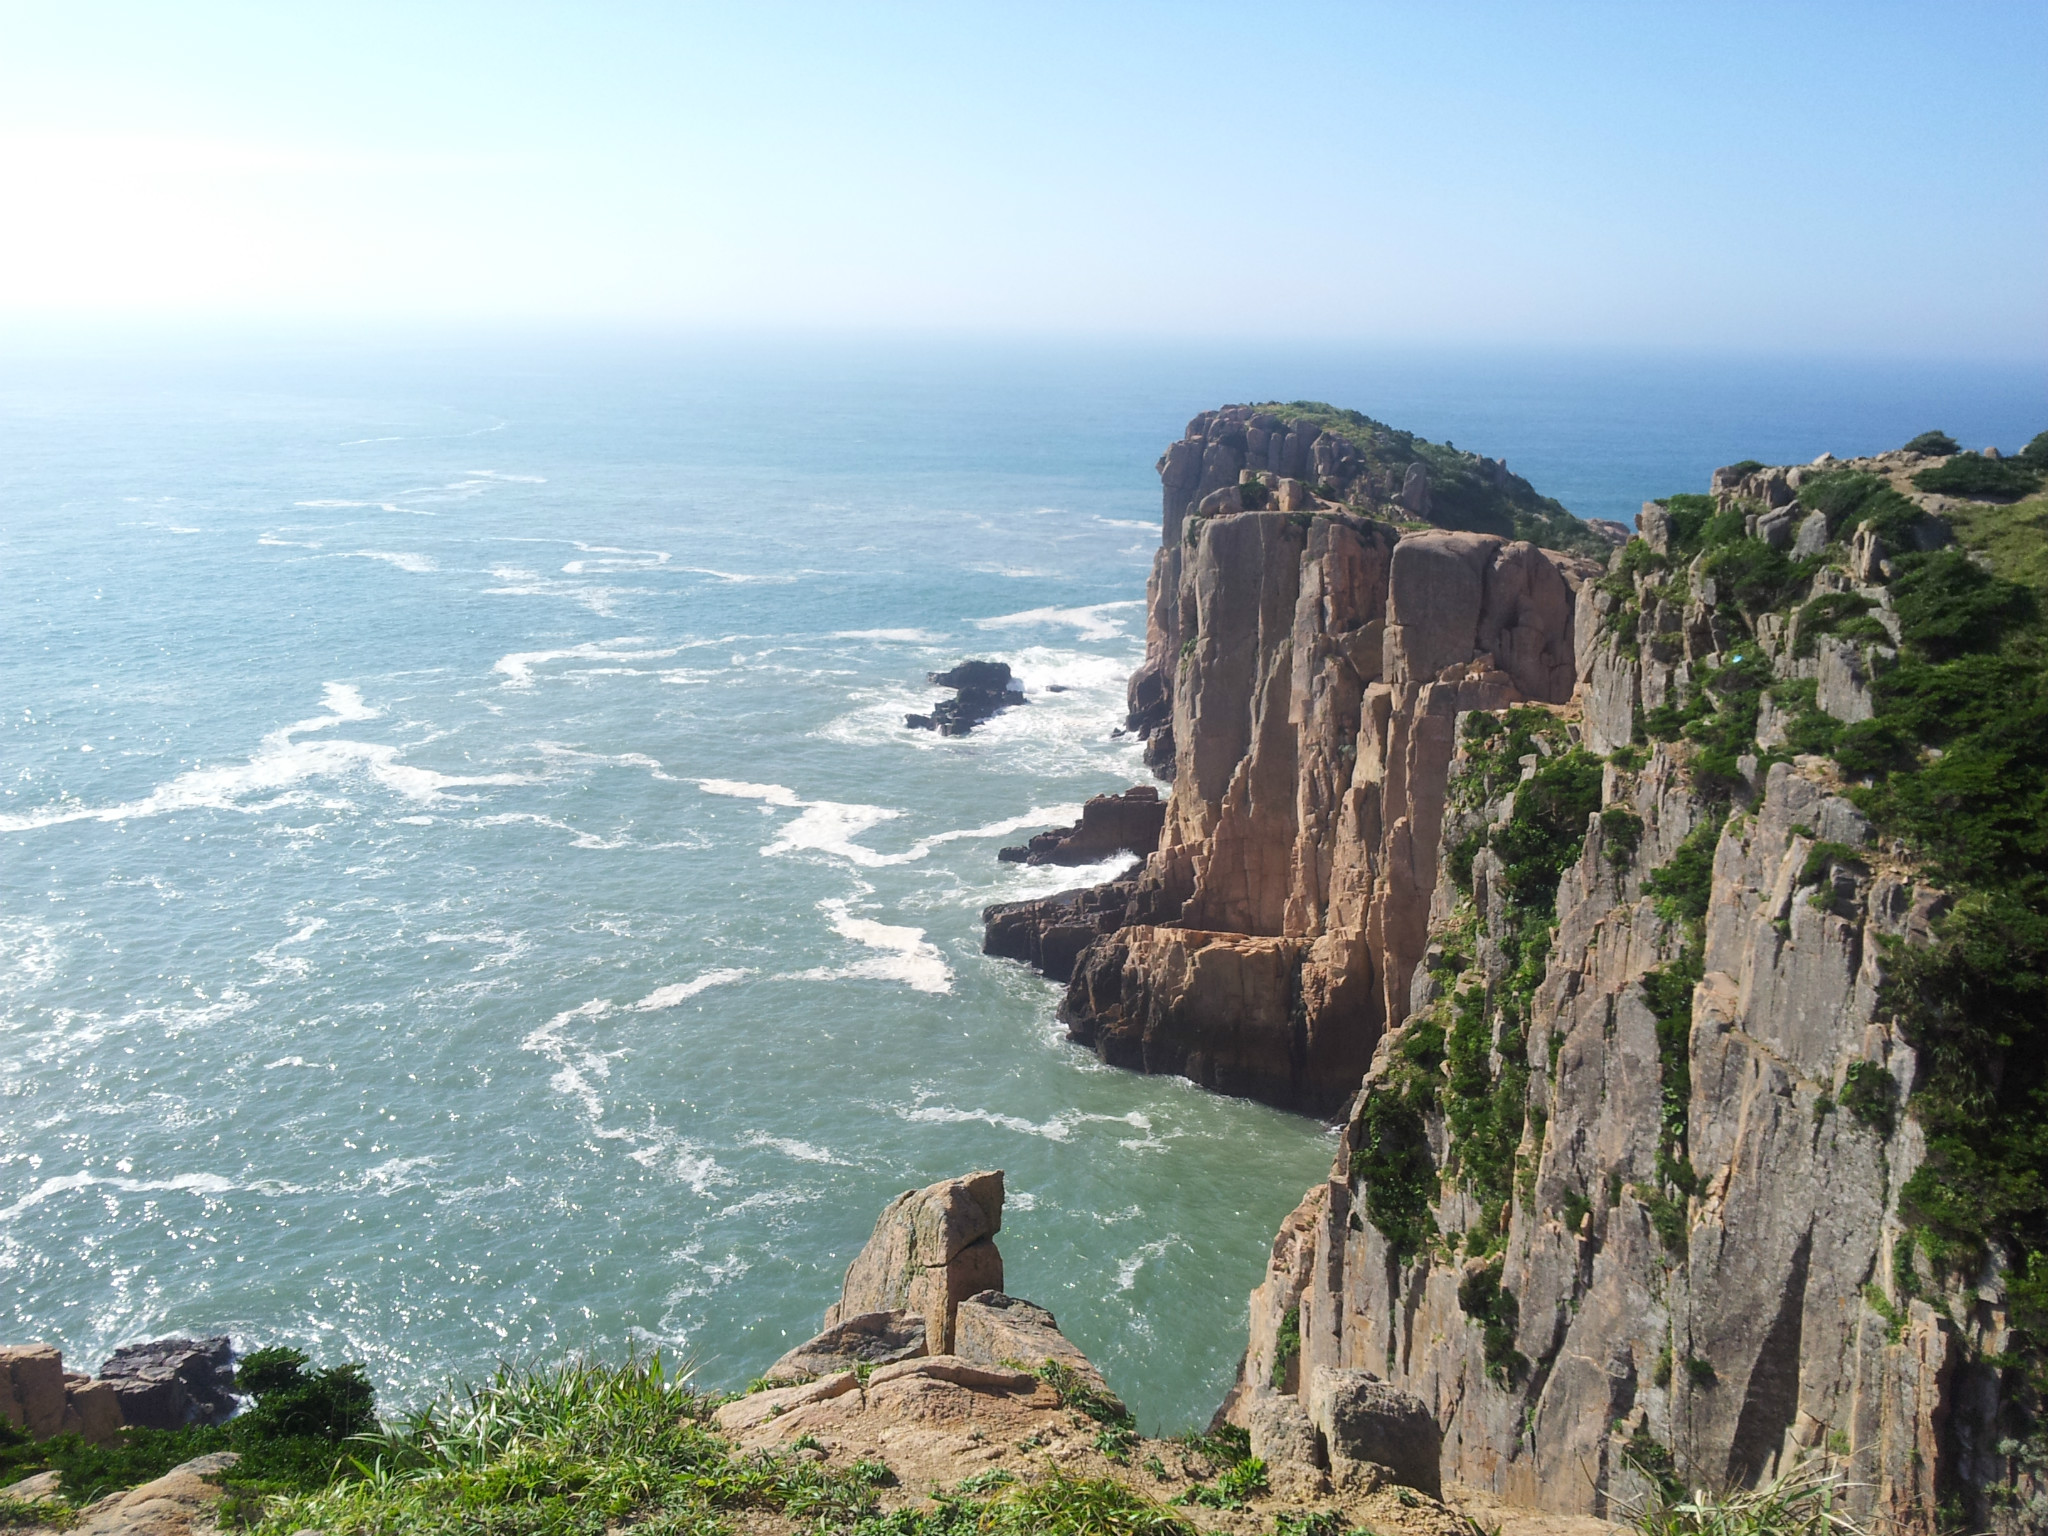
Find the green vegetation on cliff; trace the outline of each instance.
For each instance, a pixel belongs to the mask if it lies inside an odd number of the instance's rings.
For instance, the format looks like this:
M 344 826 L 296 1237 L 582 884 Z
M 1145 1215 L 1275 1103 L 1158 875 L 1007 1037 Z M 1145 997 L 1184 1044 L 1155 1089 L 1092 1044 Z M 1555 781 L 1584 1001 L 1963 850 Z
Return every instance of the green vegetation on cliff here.
M 1256 407 L 1289 420 L 1305 420 L 1352 441 L 1391 500 L 1410 464 L 1422 463 L 1430 479 L 1430 522 L 1438 526 L 1524 539 L 1547 548 L 1604 559 L 1612 546 L 1554 498 L 1538 494 L 1527 480 L 1504 469 L 1496 473 L 1482 464 L 1482 456 L 1427 440 L 1354 411 L 1315 401 L 1265 402 Z

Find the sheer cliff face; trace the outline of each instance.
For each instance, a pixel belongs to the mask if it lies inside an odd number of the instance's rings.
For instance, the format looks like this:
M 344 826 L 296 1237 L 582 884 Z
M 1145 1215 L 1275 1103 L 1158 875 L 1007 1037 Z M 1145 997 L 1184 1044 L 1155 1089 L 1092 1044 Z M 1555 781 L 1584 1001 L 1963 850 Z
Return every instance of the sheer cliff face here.
M 1747 649 L 1841 721 L 1869 715 L 1870 650 L 1762 614 L 1745 634 L 1697 561 L 1682 580 L 1612 569 L 1488 535 L 1398 530 L 1321 504 L 1311 513 L 1229 510 L 1240 463 L 1198 429 L 1161 459 L 1166 535 L 1151 578 L 1147 662 L 1131 684 L 1132 719 L 1173 791 L 1160 843 L 1134 882 L 1098 891 L 1062 1016 L 1108 1060 L 1347 1119 L 1333 1175 L 1288 1218 L 1251 1307 L 1249 1354 L 1225 1411 L 1258 1433 L 1261 1396 L 1310 1392 L 1317 1367 L 1366 1369 L 1424 1398 L 1444 1428 L 1443 1477 L 1542 1507 L 1610 1516 L 1641 1507 L 1664 1485 L 1741 1483 L 1822 1456 L 1852 1482 L 1851 1504 L 1906 1531 L 1933 1532 L 1941 1503 L 1992 1529 L 2023 1531 L 2044 1497 L 2034 1465 L 2008 1441 L 2014 1394 L 1998 1362 L 2016 1348 L 2001 1276 L 1953 1295 L 1915 1271 L 1899 1214 L 1901 1189 L 1926 1157 L 1918 1125 L 1903 1111 L 1917 1062 L 1878 1000 L 1886 944 L 1926 944 L 1944 901 L 1872 835 L 1823 758 L 1698 775 L 1692 745 L 1636 747 L 1647 711 L 1700 698 L 1700 681 Z M 1860 594 L 1896 640 L 1896 622 L 1862 534 L 1838 548 L 1819 524 L 1814 589 Z M 1783 741 L 1765 692 L 1756 738 Z M 1661 556 L 1662 513 L 1649 508 L 1643 531 Z
M 1253 1303 L 1248 1357 L 1226 1411 L 1248 1424 L 1261 1394 L 1306 1391 L 1318 1366 L 1368 1369 L 1430 1402 L 1444 1430 L 1443 1476 L 1537 1506 L 1618 1517 L 1653 1502 L 1659 1477 L 1715 1486 L 1744 1483 L 1820 1456 L 1852 1480 L 1851 1505 L 1904 1531 L 1933 1532 L 1943 1502 L 1998 1530 L 2026 1530 L 2042 1489 L 2007 1435 L 2012 1402 L 1997 1361 L 2017 1348 L 2001 1277 L 1955 1295 L 1914 1276 L 1899 1214 L 1901 1190 L 1925 1157 L 1918 1126 L 1902 1110 L 1917 1064 L 1878 1000 L 1885 943 L 1925 944 L 1944 901 L 1879 845 L 1818 757 L 1776 764 L 1710 805 L 1676 747 L 1626 750 L 1641 710 L 1719 650 L 1711 592 L 1662 616 L 1640 642 L 1600 621 L 1608 593 L 1581 592 L 1574 689 L 1534 669 L 1533 651 L 1485 638 L 1524 668 L 1413 682 L 1452 653 L 1409 638 L 1492 590 L 1466 572 L 1410 587 L 1406 551 L 1447 568 L 1450 548 L 1402 540 L 1391 563 L 1382 670 L 1362 691 L 1357 770 L 1324 823 L 1309 815 L 1325 793 L 1304 731 L 1290 872 L 1306 870 L 1319 826 L 1334 827 L 1322 905 L 1291 884 L 1285 916 L 1303 914 L 1307 1018 L 1343 998 L 1350 1039 L 1377 1038 L 1332 1174 L 1287 1221 Z M 1502 853 L 1527 801 L 1479 790 L 1485 726 L 1459 712 L 1570 694 L 1539 754 L 1571 754 L 1598 783 L 1597 806 L 1556 891 L 1554 914 L 1525 925 Z M 1206 851 L 1232 802 L 1173 820 L 1201 903 Z M 1815 668 L 1769 632 L 1760 643 L 1786 676 Z M 1299 1358 L 1282 1356 L 1288 1313 L 1298 1310 Z M 1856 719 L 1857 693 L 1845 687 L 1832 707 Z M 1500 548 L 1485 573 L 1521 568 Z M 1200 750 L 1175 717 L 1182 759 Z M 1200 783 L 1183 765 L 1175 800 Z
M 1188 500 L 1231 468 L 1229 455 L 1190 478 L 1194 450 L 1184 441 L 1164 461 L 1171 514 L 1149 592 L 1148 662 L 1130 690 L 1139 722 L 1151 717 L 1154 761 L 1171 764 L 1173 789 L 1161 844 L 1141 874 L 1127 924 L 1081 954 L 1063 1011 L 1075 1034 L 1114 1063 L 1187 1075 L 1214 1088 L 1313 1111 L 1334 1111 L 1356 1090 L 1386 1021 L 1404 1013 L 1409 974 L 1424 949 L 1455 718 L 1462 711 L 1571 697 L 1573 584 L 1597 567 L 1494 536 L 1450 532 L 1402 537 L 1393 527 L 1342 512 L 1192 515 Z

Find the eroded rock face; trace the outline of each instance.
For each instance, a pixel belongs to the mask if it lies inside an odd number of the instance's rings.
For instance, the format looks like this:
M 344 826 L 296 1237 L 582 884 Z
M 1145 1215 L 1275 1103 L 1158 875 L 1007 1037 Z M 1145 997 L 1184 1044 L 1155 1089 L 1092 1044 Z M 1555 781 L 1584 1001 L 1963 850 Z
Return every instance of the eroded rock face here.
M 921 1190 L 905 1192 L 885 1207 L 867 1244 L 849 1266 L 839 1302 L 827 1311 L 824 1325 L 829 1332 L 848 1319 L 884 1312 L 913 1312 L 923 1317 L 927 1341 L 936 1355 L 952 1352 L 955 1309 L 962 1300 L 983 1290 L 1000 1290 L 1003 1278 L 1002 1259 L 992 1239 L 1002 1224 L 1003 1174 L 997 1170 L 941 1181 Z
M 1598 567 L 1494 536 L 1456 532 L 1401 536 L 1391 526 L 1325 508 L 1312 515 L 1257 511 L 1202 518 L 1156 568 L 1149 595 L 1155 631 L 1132 695 L 1152 700 L 1161 740 L 1171 739 L 1174 785 L 1156 845 L 1131 890 L 1057 898 L 1058 910 L 990 909 L 985 949 L 1033 960 L 1070 987 L 1060 1010 L 1074 1037 L 1117 1065 L 1186 1075 L 1211 1087 L 1313 1112 L 1334 1112 L 1356 1089 L 1387 1019 L 1401 1017 L 1411 972 L 1424 947 L 1447 768 L 1459 711 L 1530 701 L 1564 703 L 1575 686 L 1575 591 Z M 1178 649 L 1170 675 L 1155 650 L 1171 639 Z M 1178 583 L 1170 604 L 1161 589 L 1170 574 Z
M 1122 1406 L 1095 1365 L 1059 1329 L 1052 1312 L 1030 1302 L 991 1289 L 962 1301 L 957 1311 L 955 1351 L 963 1360 L 985 1366 L 1033 1371 L 1050 1362 L 1070 1371 L 1079 1381 L 1118 1408 Z
M 966 736 L 974 727 L 1007 708 L 1027 702 L 1020 686 L 1014 679 L 1007 663 L 969 659 L 943 672 L 927 674 L 931 684 L 955 690 L 955 698 L 935 703 L 929 714 L 913 714 L 905 716 L 905 727 L 932 730 L 947 736 Z

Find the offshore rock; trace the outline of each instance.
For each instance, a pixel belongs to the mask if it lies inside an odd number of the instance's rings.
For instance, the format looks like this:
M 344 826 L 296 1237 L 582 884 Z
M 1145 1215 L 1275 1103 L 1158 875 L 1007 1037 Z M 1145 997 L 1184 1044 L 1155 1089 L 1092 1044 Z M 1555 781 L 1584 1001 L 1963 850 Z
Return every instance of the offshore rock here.
M 828 1332 L 847 1319 L 880 1312 L 910 1311 L 923 1317 L 927 1341 L 934 1354 L 950 1354 L 953 1346 L 955 1309 L 962 1300 L 978 1292 L 1002 1288 L 1002 1259 L 992 1239 L 1001 1226 L 1004 1174 L 995 1170 L 947 1180 L 898 1196 L 884 1209 L 867 1244 L 849 1265 L 839 1302 L 829 1309 L 823 1322 Z
M 1014 679 L 1007 663 L 969 659 L 944 672 L 927 674 L 933 685 L 955 689 L 956 698 L 937 702 L 929 714 L 906 714 L 906 727 L 935 730 L 945 736 L 966 736 L 973 727 L 1009 707 L 1026 702 L 1020 685 Z
M 1024 845 L 1000 849 L 998 859 L 1034 866 L 1095 864 L 1121 853 L 1149 854 L 1157 845 L 1165 814 L 1165 805 L 1155 787 L 1139 785 L 1118 794 L 1092 796 L 1084 805 L 1079 823 L 1037 834 Z

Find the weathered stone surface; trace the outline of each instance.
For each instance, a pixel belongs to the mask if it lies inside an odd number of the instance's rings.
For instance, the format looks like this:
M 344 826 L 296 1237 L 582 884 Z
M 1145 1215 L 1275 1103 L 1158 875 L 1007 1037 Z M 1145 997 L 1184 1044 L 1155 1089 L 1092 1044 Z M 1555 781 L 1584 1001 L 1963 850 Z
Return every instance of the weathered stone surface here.
M 124 1492 L 112 1494 L 86 1507 L 77 1524 L 68 1528 L 76 1536 L 185 1536 L 190 1531 L 211 1529 L 223 1491 L 215 1479 L 240 1459 L 234 1452 L 216 1452 L 189 1460 L 156 1479 Z
M 1437 1496 L 1442 1490 L 1438 1464 L 1442 1438 L 1430 1407 L 1416 1395 L 1392 1386 L 1365 1370 L 1318 1366 L 1311 1379 L 1306 1414 L 1326 1454 L 1334 1481 L 1345 1481 L 1346 1463 L 1364 1463 L 1385 1468 L 1395 1482 Z
M 764 1374 L 769 1381 L 793 1383 L 836 1374 L 862 1364 L 879 1365 L 927 1355 L 927 1325 L 921 1313 L 889 1311 L 863 1314 L 846 1319 L 782 1355 Z
M 1795 559 L 1804 559 L 1823 553 L 1829 541 L 1829 532 L 1825 513 L 1817 511 L 1807 515 L 1799 524 L 1791 552 Z
M 12 1428 L 25 1431 L 35 1440 L 46 1440 L 62 1431 L 65 1403 L 65 1384 L 61 1353 L 52 1345 L 32 1344 L 0 1347 L 0 1416 Z
M 1117 794 L 1093 796 L 1083 804 L 1081 820 L 1075 825 L 1037 834 L 1024 845 L 1000 849 L 999 859 L 1033 866 L 1097 864 L 1120 853 L 1149 854 L 1157 845 L 1165 817 L 1165 803 L 1153 786 L 1137 786 Z
M 1263 1390 L 1249 1399 L 1246 1415 L 1251 1454 L 1265 1462 L 1273 1488 L 1285 1495 L 1307 1500 L 1327 1490 L 1326 1460 L 1319 1450 L 1316 1429 L 1298 1396 Z
M 1002 1288 L 1002 1259 L 992 1239 L 1001 1226 L 1003 1174 L 995 1170 L 947 1180 L 899 1196 L 884 1209 L 867 1244 L 848 1267 L 840 1301 L 825 1314 L 827 1331 L 846 1319 L 878 1312 L 909 1311 L 924 1317 L 928 1344 L 936 1355 L 952 1352 L 954 1312 L 960 1301 L 979 1291 Z
M 994 1367 L 1020 1367 L 1030 1372 L 1050 1361 L 1072 1372 L 1088 1387 L 1121 1406 L 1097 1367 L 1060 1330 L 1051 1311 L 993 1289 L 963 1300 L 956 1313 L 955 1354 L 972 1363 Z
M 172 1429 L 224 1422 L 240 1405 L 233 1392 L 234 1354 L 228 1336 L 199 1339 L 175 1337 L 122 1347 L 102 1365 L 98 1378 L 116 1394 L 125 1423 L 133 1426 Z
M 748 1430 L 800 1408 L 859 1391 L 859 1380 L 855 1371 L 848 1369 L 811 1382 L 753 1392 L 726 1404 L 714 1411 L 713 1420 L 724 1433 L 737 1436 Z

